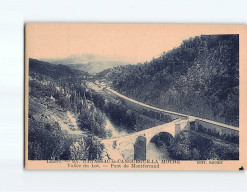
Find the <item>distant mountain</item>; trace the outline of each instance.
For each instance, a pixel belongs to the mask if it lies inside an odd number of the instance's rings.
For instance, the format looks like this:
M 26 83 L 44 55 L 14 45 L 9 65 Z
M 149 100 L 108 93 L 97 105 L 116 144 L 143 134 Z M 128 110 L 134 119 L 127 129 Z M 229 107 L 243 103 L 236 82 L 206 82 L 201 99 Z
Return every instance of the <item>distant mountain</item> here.
M 103 78 L 112 82 L 112 87 L 121 93 L 139 101 L 165 109 L 177 112 L 210 119 L 216 121 L 237 126 L 239 122 L 239 35 L 202 35 L 183 41 L 180 47 L 174 49 L 147 63 L 136 65 L 123 66 L 110 69 L 103 71 L 96 76 L 100 79 Z
M 32 72 L 41 74 L 52 78 L 55 79 L 63 77 L 72 77 L 85 75 L 84 76 L 88 75 L 88 73 L 82 71 L 74 70 L 74 69 L 64 65 L 58 64 L 60 65 L 53 64 L 30 58 L 29 61 L 29 72 Z
M 98 73 L 106 69 L 115 67 L 117 66 L 129 64 L 130 63 L 124 60 L 125 59 L 106 57 L 97 55 L 87 54 L 83 54 L 81 55 L 73 55 L 66 58 L 45 58 L 41 59 L 42 61 L 49 62 L 55 64 L 63 64 L 74 69 L 75 69 L 88 72 L 88 73 L 93 74 Z

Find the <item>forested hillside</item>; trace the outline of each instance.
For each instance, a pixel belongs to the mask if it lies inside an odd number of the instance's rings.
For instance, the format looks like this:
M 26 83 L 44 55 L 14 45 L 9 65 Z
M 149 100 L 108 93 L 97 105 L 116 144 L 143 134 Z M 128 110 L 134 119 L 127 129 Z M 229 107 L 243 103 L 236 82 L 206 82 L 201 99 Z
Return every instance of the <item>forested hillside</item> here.
M 182 42 L 181 46 L 165 53 L 149 62 L 141 64 L 117 67 L 106 70 L 98 74 L 98 78 L 103 78 L 113 82 L 111 87 L 123 94 L 142 102 L 158 107 L 177 112 L 209 119 L 232 125 L 238 126 L 239 120 L 239 35 L 201 35 Z
M 88 74 L 88 73 L 70 68 L 64 65 L 59 64 L 57 65 L 46 62 L 45 62 L 30 58 L 29 61 L 29 70 L 30 72 L 34 72 L 56 79 L 64 77 L 68 77 L 83 76 L 87 76 Z
M 37 60 L 29 59 L 29 73 L 28 114 L 28 160 L 83 160 L 87 159 L 91 160 L 96 159 L 101 159 L 103 151 L 103 145 L 99 142 L 98 138 L 104 138 L 108 135 L 105 129 L 104 114 L 94 106 L 93 102 L 85 98 L 86 89 L 85 80 L 87 74 L 78 70 L 74 70 L 62 65 L 55 65 Z

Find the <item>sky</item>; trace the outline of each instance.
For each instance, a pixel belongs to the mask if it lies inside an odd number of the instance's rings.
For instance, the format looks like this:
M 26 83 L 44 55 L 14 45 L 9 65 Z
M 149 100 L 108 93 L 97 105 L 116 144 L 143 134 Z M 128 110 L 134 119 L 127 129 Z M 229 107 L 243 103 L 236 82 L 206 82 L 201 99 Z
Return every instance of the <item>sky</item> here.
M 233 29 L 225 25 L 218 26 L 210 25 L 176 25 L 154 24 L 73 24 L 69 23 L 65 24 L 59 23 L 55 24 L 49 23 L 31 23 L 26 25 L 26 49 L 28 57 L 37 59 L 48 58 L 65 58 L 73 55 L 90 54 L 103 56 L 113 60 L 122 61 L 127 61 L 133 63 L 148 61 L 152 60 L 153 57 L 158 57 L 163 53 L 181 45 L 182 41 L 202 34 L 217 34 L 221 33 L 226 34 L 230 34 Z

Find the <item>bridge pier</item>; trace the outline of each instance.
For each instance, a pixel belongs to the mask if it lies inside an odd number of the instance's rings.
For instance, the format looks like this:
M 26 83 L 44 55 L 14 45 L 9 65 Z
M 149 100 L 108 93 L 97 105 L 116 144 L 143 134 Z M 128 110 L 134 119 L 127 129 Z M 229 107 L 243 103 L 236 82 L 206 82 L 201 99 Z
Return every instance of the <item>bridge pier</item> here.
M 175 124 L 175 136 L 179 133 L 181 132 L 181 128 L 180 124 Z
M 188 129 L 192 131 L 198 131 L 198 120 L 191 120 L 193 121 L 189 121 L 188 124 Z
M 136 141 L 134 145 L 134 160 L 146 160 L 146 138 L 143 136 L 139 136 Z

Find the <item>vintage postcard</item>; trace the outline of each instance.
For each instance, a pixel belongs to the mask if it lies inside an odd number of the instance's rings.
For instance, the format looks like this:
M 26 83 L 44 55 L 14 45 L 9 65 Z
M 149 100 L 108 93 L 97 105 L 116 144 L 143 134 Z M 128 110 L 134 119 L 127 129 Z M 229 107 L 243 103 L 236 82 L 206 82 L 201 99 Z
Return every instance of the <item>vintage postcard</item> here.
M 93 24 L 51 23 L 26 23 L 25 28 L 25 169 L 95 169 L 118 170 L 246 170 L 246 106 L 247 92 L 246 88 L 247 80 L 247 29 L 245 25 L 192 25 L 140 24 Z

